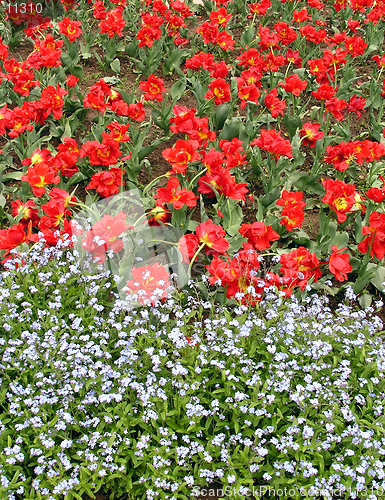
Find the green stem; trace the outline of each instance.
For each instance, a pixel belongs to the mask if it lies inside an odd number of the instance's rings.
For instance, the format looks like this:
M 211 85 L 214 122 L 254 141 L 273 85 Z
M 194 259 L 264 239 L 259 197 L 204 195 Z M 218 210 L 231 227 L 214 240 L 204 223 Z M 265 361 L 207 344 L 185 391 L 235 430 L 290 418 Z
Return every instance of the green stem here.
M 145 187 L 143 191 L 143 195 L 147 194 L 147 193 L 157 182 L 160 179 L 167 176 L 167 174 L 162 174 L 162 175 L 156 178 L 149 184 Z
M 371 242 L 367 251 L 365 255 L 364 256 L 363 262 L 364 268 L 364 272 L 362 274 L 360 273 L 361 277 L 362 276 L 366 270 L 368 264 L 370 259 L 372 259 L 372 257 L 371 253 L 375 237 L 375 233 L 373 234 L 372 232 L 371 237 Z
M 18 136 L 20 140 L 21 152 L 24 160 L 25 154 L 25 149 L 24 145 L 23 134 L 19 134 L 19 136 Z
M 377 81 L 378 85 L 381 80 L 381 75 L 383 71 L 384 67 L 382 65 L 379 72 L 379 74 L 377 76 Z
M 203 170 L 204 171 L 199 172 L 192 180 L 189 185 L 189 189 L 190 191 L 196 179 L 198 178 L 208 170 L 207 167 Z
M 284 78 L 285 80 L 287 76 L 292 63 L 291 62 L 290 60 L 286 70 Z
M 223 200 L 224 195 L 222 192 L 221 194 L 217 204 L 217 210 L 219 210 Z
M 41 242 L 39 241 L 35 243 L 29 248 L 29 249 L 27 253 L 28 256 L 32 250 Z
M 104 124 L 101 122 L 104 122 L 104 114 L 103 114 L 100 112 L 99 111 L 98 118 L 98 125 L 100 126 Z
M 325 231 L 328 227 L 333 213 L 332 209 L 329 207 L 329 212 L 328 214 L 324 225 L 319 227 L 319 233 L 317 239 L 318 244 L 321 244 L 324 239 L 329 235 L 325 233 Z
M 134 223 L 134 227 L 136 227 L 141 220 L 145 218 L 147 218 L 147 214 L 144 214 L 140 216 L 138 220 Z
M 231 213 L 230 200 L 231 199 L 227 198 L 227 206 L 229 214 L 229 227 L 231 227 L 232 226 Z
M 206 244 L 207 243 L 202 243 L 198 248 L 198 249 L 194 255 L 190 263 L 188 270 L 188 275 L 191 276 L 191 272 L 192 266 L 198 255 L 203 248 Z
M 331 114 L 328 110 L 327 112 L 327 120 L 326 124 L 325 137 L 329 136 L 328 135 L 330 124 L 330 116 Z
M 262 115 L 265 113 L 265 109 L 263 109 L 256 118 L 256 119 L 251 120 L 255 123 L 257 123 Z M 270 112 L 270 111 L 266 106 L 266 108 L 268 111 L 269 114 Z
M 162 240 L 153 239 L 149 242 L 154 243 L 152 242 L 159 243 L 167 244 L 178 247 L 178 243 Z
M 320 107 L 320 116 L 319 121 L 321 124 L 324 120 L 324 118 L 323 116 L 325 112 L 325 101 L 323 100 L 321 100 Z
M 334 73 L 335 79 L 334 83 L 334 87 L 336 90 L 338 85 L 337 84 L 338 81 L 337 76 L 337 70 L 336 65 L 337 64 L 333 63 Z

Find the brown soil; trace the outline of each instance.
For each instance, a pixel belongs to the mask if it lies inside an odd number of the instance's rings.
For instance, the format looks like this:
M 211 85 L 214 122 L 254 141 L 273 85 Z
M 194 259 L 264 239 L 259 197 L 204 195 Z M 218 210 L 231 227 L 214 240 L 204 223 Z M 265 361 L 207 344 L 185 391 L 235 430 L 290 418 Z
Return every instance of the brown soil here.
M 309 210 L 305 211 L 305 216 L 303 224 L 303 229 L 309 236 L 311 240 L 315 240 L 317 238 L 319 230 L 319 213 L 318 209 L 311 209 L 313 210 Z

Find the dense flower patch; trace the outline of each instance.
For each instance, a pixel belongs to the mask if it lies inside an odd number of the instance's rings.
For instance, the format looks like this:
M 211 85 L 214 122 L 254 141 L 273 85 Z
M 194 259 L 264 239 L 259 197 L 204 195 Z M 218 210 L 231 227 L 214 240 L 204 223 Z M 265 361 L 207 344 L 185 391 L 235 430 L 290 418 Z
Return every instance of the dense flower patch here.
M 385 352 L 381 322 L 371 307 L 356 313 L 349 305 L 356 298 L 350 287 L 335 316 L 327 306 L 327 299 L 315 296 L 302 307 L 295 298 L 284 300 L 271 288 L 256 309 L 219 307 L 199 298 L 193 289 L 200 284 L 189 282 L 189 293 L 161 298 L 148 309 L 132 308 L 115 294 L 112 272 L 85 275 L 76 250 L 68 251 L 68 243 L 42 250 L 43 244 L 7 263 L 0 282 L 0 360 L 2 372 L 0 382 L 0 490 L 2 499 L 73 499 L 103 491 L 114 493 L 114 498 L 181 499 L 196 497 L 205 489 L 221 485 L 244 497 L 255 487 L 285 488 L 296 493 L 291 498 L 331 497 L 337 491 L 345 498 L 361 498 L 373 491 L 378 499 L 384 487 L 385 443 L 383 423 Z
M 0 496 L 12 500 L 74 500 L 103 491 L 115 498 L 187 500 L 210 486 L 231 487 L 237 499 L 256 487 L 289 488 L 287 499 L 318 496 L 381 497 L 384 483 L 384 363 L 383 323 L 373 314 L 384 309 L 380 297 L 385 291 L 385 152 L 383 106 L 385 95 L 384 0 L 318 0 L 246 2 L 242 0 L 71 0 L 28 2 L 2 2 L 0 53 L 0 355 Z M 338 295 L 336 316 L 330 312 L 326 295 Z M 358 313 L 350 306 L 357 297 L 362 309 Z
M 384 90 L 383 2 L 359 1 L 321 3 L 313 0 L 296 4 L 268 0 L 257 3 L 221 0 L 202 2 L 114 0 L 105 2 L 63 0 L 59 2 L 4 4 L 4 30 L 0 50 L 0 99 L 3 103 L 0 113 L 2 192 L 0 200 L 4 228 L 0 230 L 0 247 L 6 260 L 10 249 L 44 239 L 49 246 L 74 230 L 71 220 L 81 207 L 138 185 L 150 225 L 167 224 L 175 233 L 174 242 L 193 273 L 194 262 L 203 260 L 212 284 L 221 284 L 227 298 L 253 304 L 262 299 L 264 286 L 274 285 L 288 297 L 294 292 L 299 296 L 312 288 L 334 294 L 349 284 L 356 292 L 382 293 L 385 274 L 383 262 L 385 251 L 383 108 Z M 148 165 L 148 155 L 155 149 L 168 165 L 156 181 L 149 174 L 146 186 L 137 177 Z M 86 248 L 102 262 L 108 249 L 119 254 L 120 244 L 97 245 L 92 234 L 83 234 Z M 94 56 L 103 73 L 87 88 L 84 78 L 89 58 Z M 126 64 L 140 75 L 129 88 L 123 82 Z M 30 51 L 21 60 L 17 53 L 21 40 Z M 372 295 L 361 294 L 361 304 L 369 304 Z M 268 265 L 260 266 L 260 257 L 269 256 Z M 315 221 L 315 231 L 309 230 L 308 220 Z M 89 194 L 76 192 L 79 185 Z

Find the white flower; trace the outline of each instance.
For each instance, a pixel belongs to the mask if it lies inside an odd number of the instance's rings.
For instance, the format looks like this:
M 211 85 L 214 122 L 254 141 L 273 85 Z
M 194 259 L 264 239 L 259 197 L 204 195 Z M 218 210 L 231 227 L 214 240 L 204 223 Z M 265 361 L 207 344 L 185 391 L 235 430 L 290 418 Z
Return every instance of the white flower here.
M 314 436 L 314 431 L 310 426 L 306 425 L 305 425 L 303 429 L 303 437 L 305 438 L 309 438 Z

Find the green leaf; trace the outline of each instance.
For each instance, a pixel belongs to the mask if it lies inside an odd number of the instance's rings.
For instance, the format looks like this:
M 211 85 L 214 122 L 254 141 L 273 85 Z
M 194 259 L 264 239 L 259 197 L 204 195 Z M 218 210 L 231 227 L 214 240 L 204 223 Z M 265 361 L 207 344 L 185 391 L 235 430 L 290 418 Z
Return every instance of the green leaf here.
M 82 80 L 84 76 L 84 71 L 83 67 L 79 65 L 74 65 L 70 70 L 70 72 L 80 80 Z
M 311 177 L 306 184 L 306 188 L 305 188 L 307 192 L 316 194 L 320 196 L 324 196 L 325 194 L 325 189 L 322 184 L 313 178 Z
M 120 94 L 125 103 L 130 104 L 132 104 L 134 101 L 134 97 L 132 96 L 130 97 L 123 89 L 116 87 L 114 87 L 114 90 Z
M 234 117 L 226 121 L 224 126 L 218 138 L 230 141 L 234 138 L 240 138 L 242 132 L 246 135 L 246 131 L 244 126 L 238 117 Z
M 188 55 L 189 51 L 185 49 L 184 50 L 176 49 L 169 58 L 168 58 L 164 60 L 163 68 L 163 72 L 166 74 L 171 73 L 174 68 L 179 67 L 180 67 L 180 63 L 181 59 L 187 55 Z
M 281 187 L 277 186 L 269 193 L 264 196 L 260 199 L 261 202 L 264 207 L 268 207 L 274 203 L 274 202 L 280 198 L 280 188 Z
M 349 262 L 352 267 L 352 271 L 358 271 L 362 262 L 362 260 L 354 257 L 351 257 L 349 260 Z
M 186 82 L 182 80 L 179 80 L 173 85 L 171 89 L 171 93 L 172 101 L 175 102 L 179 100 L 186 89 Z
M 71 137 L 72 135 L 71 125 L 70 121 L 67 121 L 65 127 L 64 131 L 61 137 L 62 142 L 66 137 Z
M 188 223 L 187 228 L 189 231 L 195 232 L 196 227 L 199 225 L 199 222 L 192 220 L 191 219 Z
M 309 177 L 307 172 L 300 171 L 296 171 L 291 174 L 289 178 L 290 186 L 294 185 L 300 189 L 300 190 L 304 189 L 304 184 L 305 186 L 306 181 Z
M 87 493 L 87 494 L 90 498 L 95 499 L 96 497 L 93 493 L 92 491 L 87 484 L 84 483 L 86 482 L 82 482 L 82 485 L 80 490 L 80 494 Z
M 229 114 L 230 106 L 229 104 L 221 104 L 223 105 L 218 106 L 216 110 L 214 118 L 216 129 L 217 130 L 221 130 L 223 127 Z
M 152 144 L 141 148 L 141 150 L 138 154 L 138 158 L 140 162 L 160 145 L 164 142 L 168 140 L 168 137 L 162 137 L 152 142 Z
M 367 293 L 363 293 L 358 299 L 358 301 L 361 307 L 365 309 L 365 308 L 370 307 L 370 306 L 372 302 L 372 298 L 371 294 Z
M 200 195 L 200 209 L 201 221 L 204 222 L 208 220 L 209 218 L 207 215 L 204 202 L 203 197 L 204 196 Z
M 208 297 L 208 290 L 204 283 L 200 281 L 195 284 L 195 285 L 200 291 L 206 300 Z
M 87 179 L 87 175 L 86 177 L 81 171 L 77 171 L 73 176 L 71 176 L 67 184 L 67 188 L 72 185 L 75 184 L 77 184 Z
M 366 270 L 365 275 L 366 276 L 360 279 L 359 279 L 354 283 L 353 288 L 354 293 L 357 294 L 359 293 L 366 287 L 373 277 L 374 273 L 373 272 L 369 272 L 369 270 Z
M 193 84 L 193 89 L 192 89 L 199 104 L 205 102 L 205 101 L 204 97 L 205 93 L 203 89 L 202 85 L 199 80 L 196 80 L 194 86 Z
M 330 242 L 330 246 L 335 245 L 336 245 L 339 250 L 347 247 L 349 240 L 349 235 L 345 232 L 338 232 L 333 236 L 332 237 L 329 230 L 329 234 L 331 238 L 332 238 Z M 336 222 L 332 221 L 328 224 L 332 224 L 333 223 L 336 227 Z
M 131 42 L 125 46 L 125 50 L 128 55 L 133 58 L 138 56 L 138 47 L 137 43 Z
M 286 113 L 283 118 L 283 121 L 286 127 L 287 128 L 291 139 L 293 138 L 297 130 L 298 129 L 302 127 L 302 123 L 301 119 L 297 116 L 293 117 L 289 117 Z
M 79 494 L 74 491 L 71 491 L 71 494 L 78 500 L 83 500 L 83 497 L 79 495 Z M 97 498 L 94 496 L 90 497 L 93 498 Z
M 65 67 L 66 66 L 68 68 L 72 66 L 73 62 L 71 58 L 67 53 L 62 51 L 61 56 L 61 61 Z
M 310 240 L 310 239 L 309 235 L 305 232 L 301 230 L 299 230 L 294 233 L 294 231 L 292 236 L 295 241 L 298 245 L 308 245 Z
M 120 73 L 121 68 L 120 61 L 117 57 L 113 62 L 110 63 L 110 66 L 113 71 L 117 73 Z
M 240 226 L 240 223 L 237 223 L 227 228 L 226 231 L 230 236 L 236 236 L 238 234 Z
M 254 27 L 252 24 L 251 26 L 249 26 L 247 30 L 244 31 L 241 37 L 241 45 L 245 47 L 245 46 L 249 46 L 252 41 L 254 37 L 255 32 Z
M 86 60 L 92 57 L 92 54 L 89 52 L 83 52 L 82 51 L 81 56 L 84 60 Z
M 243 218 L 242 211 L 239 205 L 233 200 L 229 200 L 222 206 L 221 210 L 223 214 L 223 218 L 222 223 L 224 229 L 227 230 L 227 228 L 234 225 L 234 223 L 240 225 Z M 218 205 L 215 205 L 216 210 L 218 207 Z
M 19 172 L 14 172 L 8 173 L 2 176 L 2 182 L 6 182 L 10 180 L 21 180 L 21 177 L 24 175 L 23 172 L 17 171 Z
M 98 62 L 101 67 L 104 67 L 104 65 L 103 61 L 97 52 L 95 50 L 94 54 Z
M 361 241 L 363 235 L 362 232 L 363 223 L 362 220 L 360 213 L 357 213 L 357 214 L 354 221 L 354 232 L 356 241 L 359 242 Z
M 184 210 L 174 210 L 173 208 L 172 220 L 171 222 L 173 227 L 184 227 L 186 220 L 186 214 Z
M 238 231 L 235 236 L 231 239 L 229 249 L 229 253 L 231 253 L 233 254 L 239 251 L 239 250 L 242 246 L 243 242 L 245 241 Z
M 331 239 L 335 237 L 336 236 L 337 226 L 336 222 L 334 221 L 329 221 L 328 228 L 328 235 Z
M 371 280 L 371 282 L 376 288 L 382 292 L 383 291 L 385 287 L 382 283 L 385 283 L 385 267 L 381 266 L 376 270 L 375 275 Z

